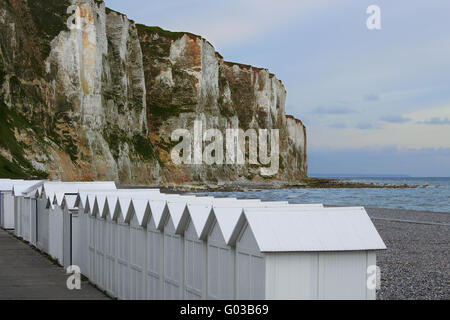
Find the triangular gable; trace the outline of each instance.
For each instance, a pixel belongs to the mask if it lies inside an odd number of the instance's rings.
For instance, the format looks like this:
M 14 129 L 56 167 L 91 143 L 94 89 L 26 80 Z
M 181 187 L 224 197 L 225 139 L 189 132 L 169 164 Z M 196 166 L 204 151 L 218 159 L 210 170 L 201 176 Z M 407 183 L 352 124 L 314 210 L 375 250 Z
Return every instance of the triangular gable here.
M 87 194 L 83 192 L 79 192 L 77 195 L 75 203 L 75 206 L 84 208 L 85 202 L 85 201 Z
M 167 207 L 167 201 L 163 200 L 150 200 L 149 203 L 150 208 L 153 219 L 156 227 L 160 225 L 163 214 Z
M 50 198 L 47 197 L 46 200 L 46 209 L 50 209 L 54 210 L 54 205 L 53 205 L 51 200 L 50 202 Z
M 30 191 L 27 195 L 27 197 L 34 199 L 38 199 L 39 197 L 39 189 L 34 190 Z
M 119 206 L 118 197 L 114 195 L 110 195 L 106 196 L 106 204 L 108 208 L 108 210 L 109 218 L 112 220 L 116 220 L 117 219 L 117 215 L 119 211 Z
M 23 181 L 15 182 L 12 186 L 12 191 L 13 195 L 18 196 L 29 198 L 30 198 L 29 193 L 30 195 L 30 192 L 35 190 L 39 188 L 39 187 L 42 183 L 42 181 L 32 180 L 34 181 Z
M 208 220 L 207 225 L 204 230 L 202 234 L 202 238 L 204 238 L 210 230 L 209 230 L 212 225 L 212 220 L 216 220 L 221 231 L 226 243 L 229 244 L 232 235 L 241 216 L 243 212 L 242 207 L 235 208 L 215 207 L 213 205 L 213 213 Z
M 186 208 L 186 204 L 183 200 L 182 202 L 168 202 L 167 207 L 168 205 L 169 213 L 170 215 L 174 224 L 175 229 L 177 229 L 182 217 L 184 212 Z
M 77 206 L 75 205 L 78 195 L 65 195 L 61 203 L 61 208 L 63 209 L 67 208 L 69 210 L 73 210 L 77 209 Z
M 120 207 L 120 211 L 124 222 L 127 223 L 130 221 L 131 215 L 130 217 L 131 211 L 131 198 L 123 198 L 119 197 L 118 200 Z
M 212 213 L 212 205 L 202 205 L 188 204 L 187 208 L 186 213 L 188 217 L 192 223 L 196 232 L 198 237 L 200 238 L 206 225 L 208 219 Z
M 231 234 L 229 238 L 228 245 L 233 246 L 235 246 L 238 239 L 245 227 L 248 223 L 247 218 L 243 210 L 237 221 L 235 226 L 231 233 Z M 248 227 L 249 227 L 251 231 L 251 228 L 250 224 Z
M 169 219 L 169 218 L 172 219 L 173 225 L 176 231 L 178 228 L 178 226 L 180 222 L 184 212 L 186 209 L 186 201 L 183 200 L 178 202 L 168 201 L 161 217 L 158 227 L 161 231 L 164 230 L 164 227 Z
M 91 215 L 95 215 L 95 195 L 93 194 L 88 194 L 86 203 L 85 212 L 90 214 Z
M 64 198 L 65 193 L 61 192 L 60 193 L 56 193 L 54 199 L 54 204 L 58 204 L 56 205 L 61 206 L 62 202 Z
M 158 226 L 158 229 L 163 230 L 165 225 L 167 222 L 169 218 L 171 218 L 174 226 L 175 230 L 177 230 L 182 217 L 184 212 L 186 209 L 186 204 L 185 200 L 180 202 L 167 202 L 166 208 L 163 212 L 160 222 Z
M 106 213 L 105 208 L 106 200 L 106 196 L 101 195 L 97 195 L 96 198 L 96 207 L 97 213 L 98 213 L 100 217 L 104 218 Z
M 137 219 L 140 226 L 144 226 L 146 223 L 146 221 L 150 212 L 149 201 L 144 199 L 134 199 L 132 200 L 132 204 L 134 211 L 134 213 Z
M 46 193 L 45 188 L 45 184 L 44 184 L 39 188 L 38 189 L 39 197 L 42 198 L 45 194 Z

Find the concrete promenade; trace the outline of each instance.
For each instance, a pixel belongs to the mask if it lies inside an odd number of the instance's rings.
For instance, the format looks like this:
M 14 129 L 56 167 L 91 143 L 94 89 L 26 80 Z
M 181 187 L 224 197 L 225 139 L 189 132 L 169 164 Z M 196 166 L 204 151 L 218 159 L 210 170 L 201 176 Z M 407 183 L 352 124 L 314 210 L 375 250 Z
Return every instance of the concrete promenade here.
M 55 264 L 39 252 L 16 238 L 12 234 L 0 229 L 0 300 L 9 300 L 13 299 L 24 300 L 104 300 L 109 298 L 88 282 L 84 281 L 82 283 L 81 290 L 72 290 L 67 289 L 66 282 L 68 277 L 63 268 Z

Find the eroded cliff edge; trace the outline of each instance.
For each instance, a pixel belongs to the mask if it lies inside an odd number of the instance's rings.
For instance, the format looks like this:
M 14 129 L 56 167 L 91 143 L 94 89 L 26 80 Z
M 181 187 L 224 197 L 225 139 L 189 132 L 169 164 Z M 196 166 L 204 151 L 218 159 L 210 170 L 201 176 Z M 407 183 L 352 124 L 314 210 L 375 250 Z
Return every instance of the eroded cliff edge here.
M 270 179 L 294 181 L 305 177 L 307 172 L 306 131 L 301 121 L 285 115 L 286 91 L 282 83 L 267 70 L 225 61 L 205 39 L 189 33 L 172 32 L 136 24 L 124 15 L 105 8 L 103 1 L 89 0 L 82 1 L 62 0 L 0 0 L 0 173 L 3 177 L 27 177 L 36 176 L 67 180 L 114 180 L 122 184 L 146 184 L 194 182 L 220 182 L 246 180 L 263 181 Z M 193 165 L 175 166 L 170 157 L 170 151 L 174 144 L 170 139 L 172 131 L 181 128 L 191 129 L 195 120 L 201 119 L 204 128 L 224 129 L 238 127 L 244 129 L 280 129 L 280 169 L 276 175 L 264 178 L 256 166 L 225 165 L 221 166 Z

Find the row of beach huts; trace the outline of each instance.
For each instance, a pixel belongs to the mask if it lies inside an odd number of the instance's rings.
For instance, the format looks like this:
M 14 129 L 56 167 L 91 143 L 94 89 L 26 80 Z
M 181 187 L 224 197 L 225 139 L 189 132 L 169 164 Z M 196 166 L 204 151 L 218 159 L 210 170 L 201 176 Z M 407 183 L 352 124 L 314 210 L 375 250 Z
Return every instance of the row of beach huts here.
M 320 204 L 290 204 L 286 202 L 268 202 L 183 195 L 164 194 L 157 189 L 118 189 L 114 182 L 68 182 L 0 180 L 0 227 L 13 231 L 16 236 L 49 255 L 64 267 L 77 266 L 92 283 L 112 297 L 125 300 L 200 299 L 244 300 L 285 299 L 375 299 L 376 292 L 371 271 L 376 265 L 376 251 L 387 249 L 364 208 L 325 208 Z

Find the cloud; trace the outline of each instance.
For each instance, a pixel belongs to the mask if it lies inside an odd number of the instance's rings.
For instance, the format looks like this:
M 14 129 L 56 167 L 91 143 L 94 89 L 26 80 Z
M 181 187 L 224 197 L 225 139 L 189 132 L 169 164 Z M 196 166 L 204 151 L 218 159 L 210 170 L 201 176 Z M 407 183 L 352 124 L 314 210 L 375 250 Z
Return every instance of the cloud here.
M 349 127 L 344 123 L 333 123 L 328 126 L 335 129 L 345 129 Z
M 380 96 L 377 94 L 367 94 L 363 96 L 364 101 L 372 102 L 379 101 L 380 101 Z
M 380 129 L 380 127 L 375 125 L 371 123 L 365 122 L 361 123 L 358 123 L 356 126 L 357 129 L 362 130 L 375 130 Z
M 450 125 L 450 119 L 448 118 L 444 118 L 434 117 L 430 119 L 425 121 L 421 121 L 417 122 L 418 124 L 435 125 L 437 126 Z
M 326 115 L 324 114 L 333 115 L 344 115 L 357 113 L 358 112 L 354 110 L 346 107 L 342 107 L 338 106 L 336 107 L 319 107 L 313 110 L 313 113 L 316 114 L 321 114 Z
M 265 39 L 268 34 L 286 26 L 300 18 L 309 15 L 313 12 L 331 5 L 334 1 L 326 0 L 320 0 L 301 2 L 294 0 L 284 0 L 280 3 L 269 0 L 239 0 L 217 1 L 185 0 L 158 1 L 138 0 L 130 1 L 116 0 L 106 0 L 107 6 L 128 14 L 132 19 L 148 25 L 157 25 L 173 31 L 187 31 L 201 35 L 217 46 L 218 48 L 240 44 L 258 38 Z
M 401 116 L 395 115 L 391 115 L 389 116 L 385 116 L 380 119 L 382 121 L 390 123 L 400 124 L 410 122 L 411 120 L 412 119 Z

